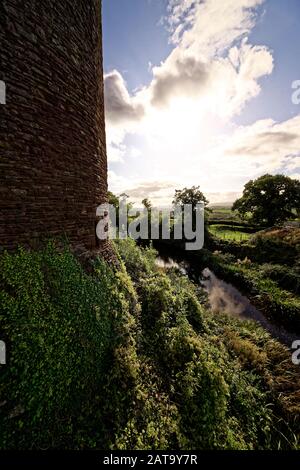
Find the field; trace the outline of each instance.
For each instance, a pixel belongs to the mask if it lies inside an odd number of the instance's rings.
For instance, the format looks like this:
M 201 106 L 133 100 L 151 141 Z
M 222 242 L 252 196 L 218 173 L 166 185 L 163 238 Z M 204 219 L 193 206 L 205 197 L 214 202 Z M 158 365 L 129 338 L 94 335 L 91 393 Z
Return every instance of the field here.
M 213 220 L 217 221 L 218 220 L 239 221 L 240 219 L 231 209 L 230 207 L 229 207 L 214 206 L 210 207 L 211 211 L 209 214 L 209 221 Z
M 209 230 L 213 235 L 219 238 L 227 240 L 239 241 L 248 240 L 251 236 L 252 234 L 242 231 L 242 227 L 236 226 L 229 226 L 218 224 L 214 224 L 216 225 L 210 225 Z
M 236 213 L 232 211 L 230 207 L 215 206 L 210 208 L 211 210 L 209 213 L 209 230 L 211 234 L 220 239 L 238 242 L 243 241 L 247 241 L 256 230 L 252 228 L 248 227 L 248 224 L 242 221 Z
M 299 266 L 300 228 L 288 222 L 285 226 L 272 228 L 253 232 L 253 228 L 231 224 L 214 224 L 209 226 L 210 233 L 214 235 L 214 243 L 213 248 L 220 256 L 213 269 L 221 276 L 245 289 L 246 295 L 255 293 L 255 299 L 259 304 L 261 310 L 267 309 L 267 316 L 271 317 L 281 324 L 289 327 L 294 332 L 299 331 L 299 313 L 300 309 L 299 298 Z

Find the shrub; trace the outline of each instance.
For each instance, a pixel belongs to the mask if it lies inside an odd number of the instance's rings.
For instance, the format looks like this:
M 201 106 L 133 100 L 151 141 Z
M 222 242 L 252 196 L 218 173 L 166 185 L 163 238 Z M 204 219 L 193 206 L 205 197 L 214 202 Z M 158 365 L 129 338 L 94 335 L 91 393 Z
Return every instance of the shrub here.
M 158 396 L 170 397 L 166 401 L 162 400 L 160 413 L 163 417 L 166 413 L 167 403 L 173 403 L 174 420 L 172 428 L 173 434 L 168 437 L 168 449 L 171 442 L 177 442 L 176 448 L 185 449 L 197 449 L 226 448 L 239 449 L 269 447 L 269 440 L 276 440 L 271 431 L 272 410 L 268 406 L 268 395 L 261 380 L 253 374 L 252 367 L 259 369 L 258 360 L 266 356 L 249 341 L 237 338 L 236 343 L 240 350 L 234 356 L 230 356 L 230 351 L 219 335 L 224 334 L 224 327 L 218 323 L 218 336 L 210 330 L 210 318 L 204 311 L 197 299 L 196 289 L 190 281 L 172 270 L 167 274 L 154 270 L 150 276 L 138 276 L 135 284 L 141 304 L 141 334 L 142 338 L 141 347 L 146 361 L 150 361 L 161 380 Z M 137 432 L 138 420 L 134 418 L 134 432 L 131 427 L 130 436 Z M 149 442 L 144 434 L 143 445 Z

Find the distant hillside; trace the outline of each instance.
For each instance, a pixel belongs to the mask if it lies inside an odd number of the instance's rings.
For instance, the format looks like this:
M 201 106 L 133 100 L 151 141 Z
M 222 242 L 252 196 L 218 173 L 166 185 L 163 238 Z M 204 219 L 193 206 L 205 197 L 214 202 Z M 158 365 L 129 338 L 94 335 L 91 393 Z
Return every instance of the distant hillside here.
M 207 205 L 212 209 L 223 209 L 221 208 L 227 209 L 231 209 L 233 204 L 233 200 L 232 202 L 226 202 L 214 203 Z

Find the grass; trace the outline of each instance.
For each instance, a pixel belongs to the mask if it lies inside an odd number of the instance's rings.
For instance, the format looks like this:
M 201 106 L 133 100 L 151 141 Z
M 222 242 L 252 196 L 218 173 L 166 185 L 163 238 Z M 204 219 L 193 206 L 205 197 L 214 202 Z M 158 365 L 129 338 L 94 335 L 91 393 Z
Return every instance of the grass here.
M 237 258 L 243 259 L 246 257 L 255 262 L 261 264 L 268 263 L 289 266 L 293 266 L 299 263 L 300 248 L 299 237 L 299 229 L 295 228 L 283 228 L 279 229 L 262 230 L 256 233 L 251 233 L 248 239 L 244 239 L 222 238 L 219 235 L 207 240 L 207 246 L 213 251 L 217 250 L 225 253 L 229 253 L 233 255 Z M 244 233 L 249 232 L 248 227 L 244 227 L 238 230 Z M 215 225 L 209 225 L 209 230 L 218 230 L 211 228 Z M 224 229 L 229 229 L 224 224 Z M 220 233 L 216 231 L 215 233 Z
M 211 207 L 211 211 L 209 214 L 209 220 L 223 220 L 238 221 L 240 220 L 237 214 L 232 211 L 230 207 Z
M 224 225 L 218 224 L 214 225 L 210 225 L 209 227 L 209 231 L 215 236 L 224 240 L 228 240 L 239 241 L 248 240 L 251 236 L 251 234 L 245 232 L 240 230 L 238 226 L 232 226 L 232 227 Z
M 257 233 L 256 238 L 263 238 L 266 240 L 276 240 L 290 245 L 291 246 L 298 247 L 300 250 L 300 228 L 294 227 L 285 227 L 281 228 L 279 227 L 277 228 L 272 228 L 265 230 L 262 232 Z

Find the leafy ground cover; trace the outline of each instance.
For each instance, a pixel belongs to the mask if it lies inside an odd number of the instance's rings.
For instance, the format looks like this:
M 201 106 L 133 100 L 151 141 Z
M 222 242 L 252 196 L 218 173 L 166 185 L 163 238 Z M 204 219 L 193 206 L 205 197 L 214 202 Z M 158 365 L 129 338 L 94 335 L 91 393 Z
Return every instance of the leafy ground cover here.
M 2 253 L 0 259 L 0 322 L 1 332 L 8 344 L 8 362 L 0 375 L 0 444 L 1 448 L 201 449 L 294 449 L 299 447 L 299 369 L 291 363 L 290 352 L 252 322 L 240 322 L 227 316 L 211 314 L 202 293 L 192 282 L 175 270 L 166 273 L 155 266 L 156 253 L 152 248 L 140 249 L 131 239 L 116 242 L 120 266 L 113 270 L 100 259 L 94 260 L 92 272 L 86 272 L 68 247 L 58 248 L 51 244 L 39 251 L 29 252 L 21 249 L 13 254 Z

